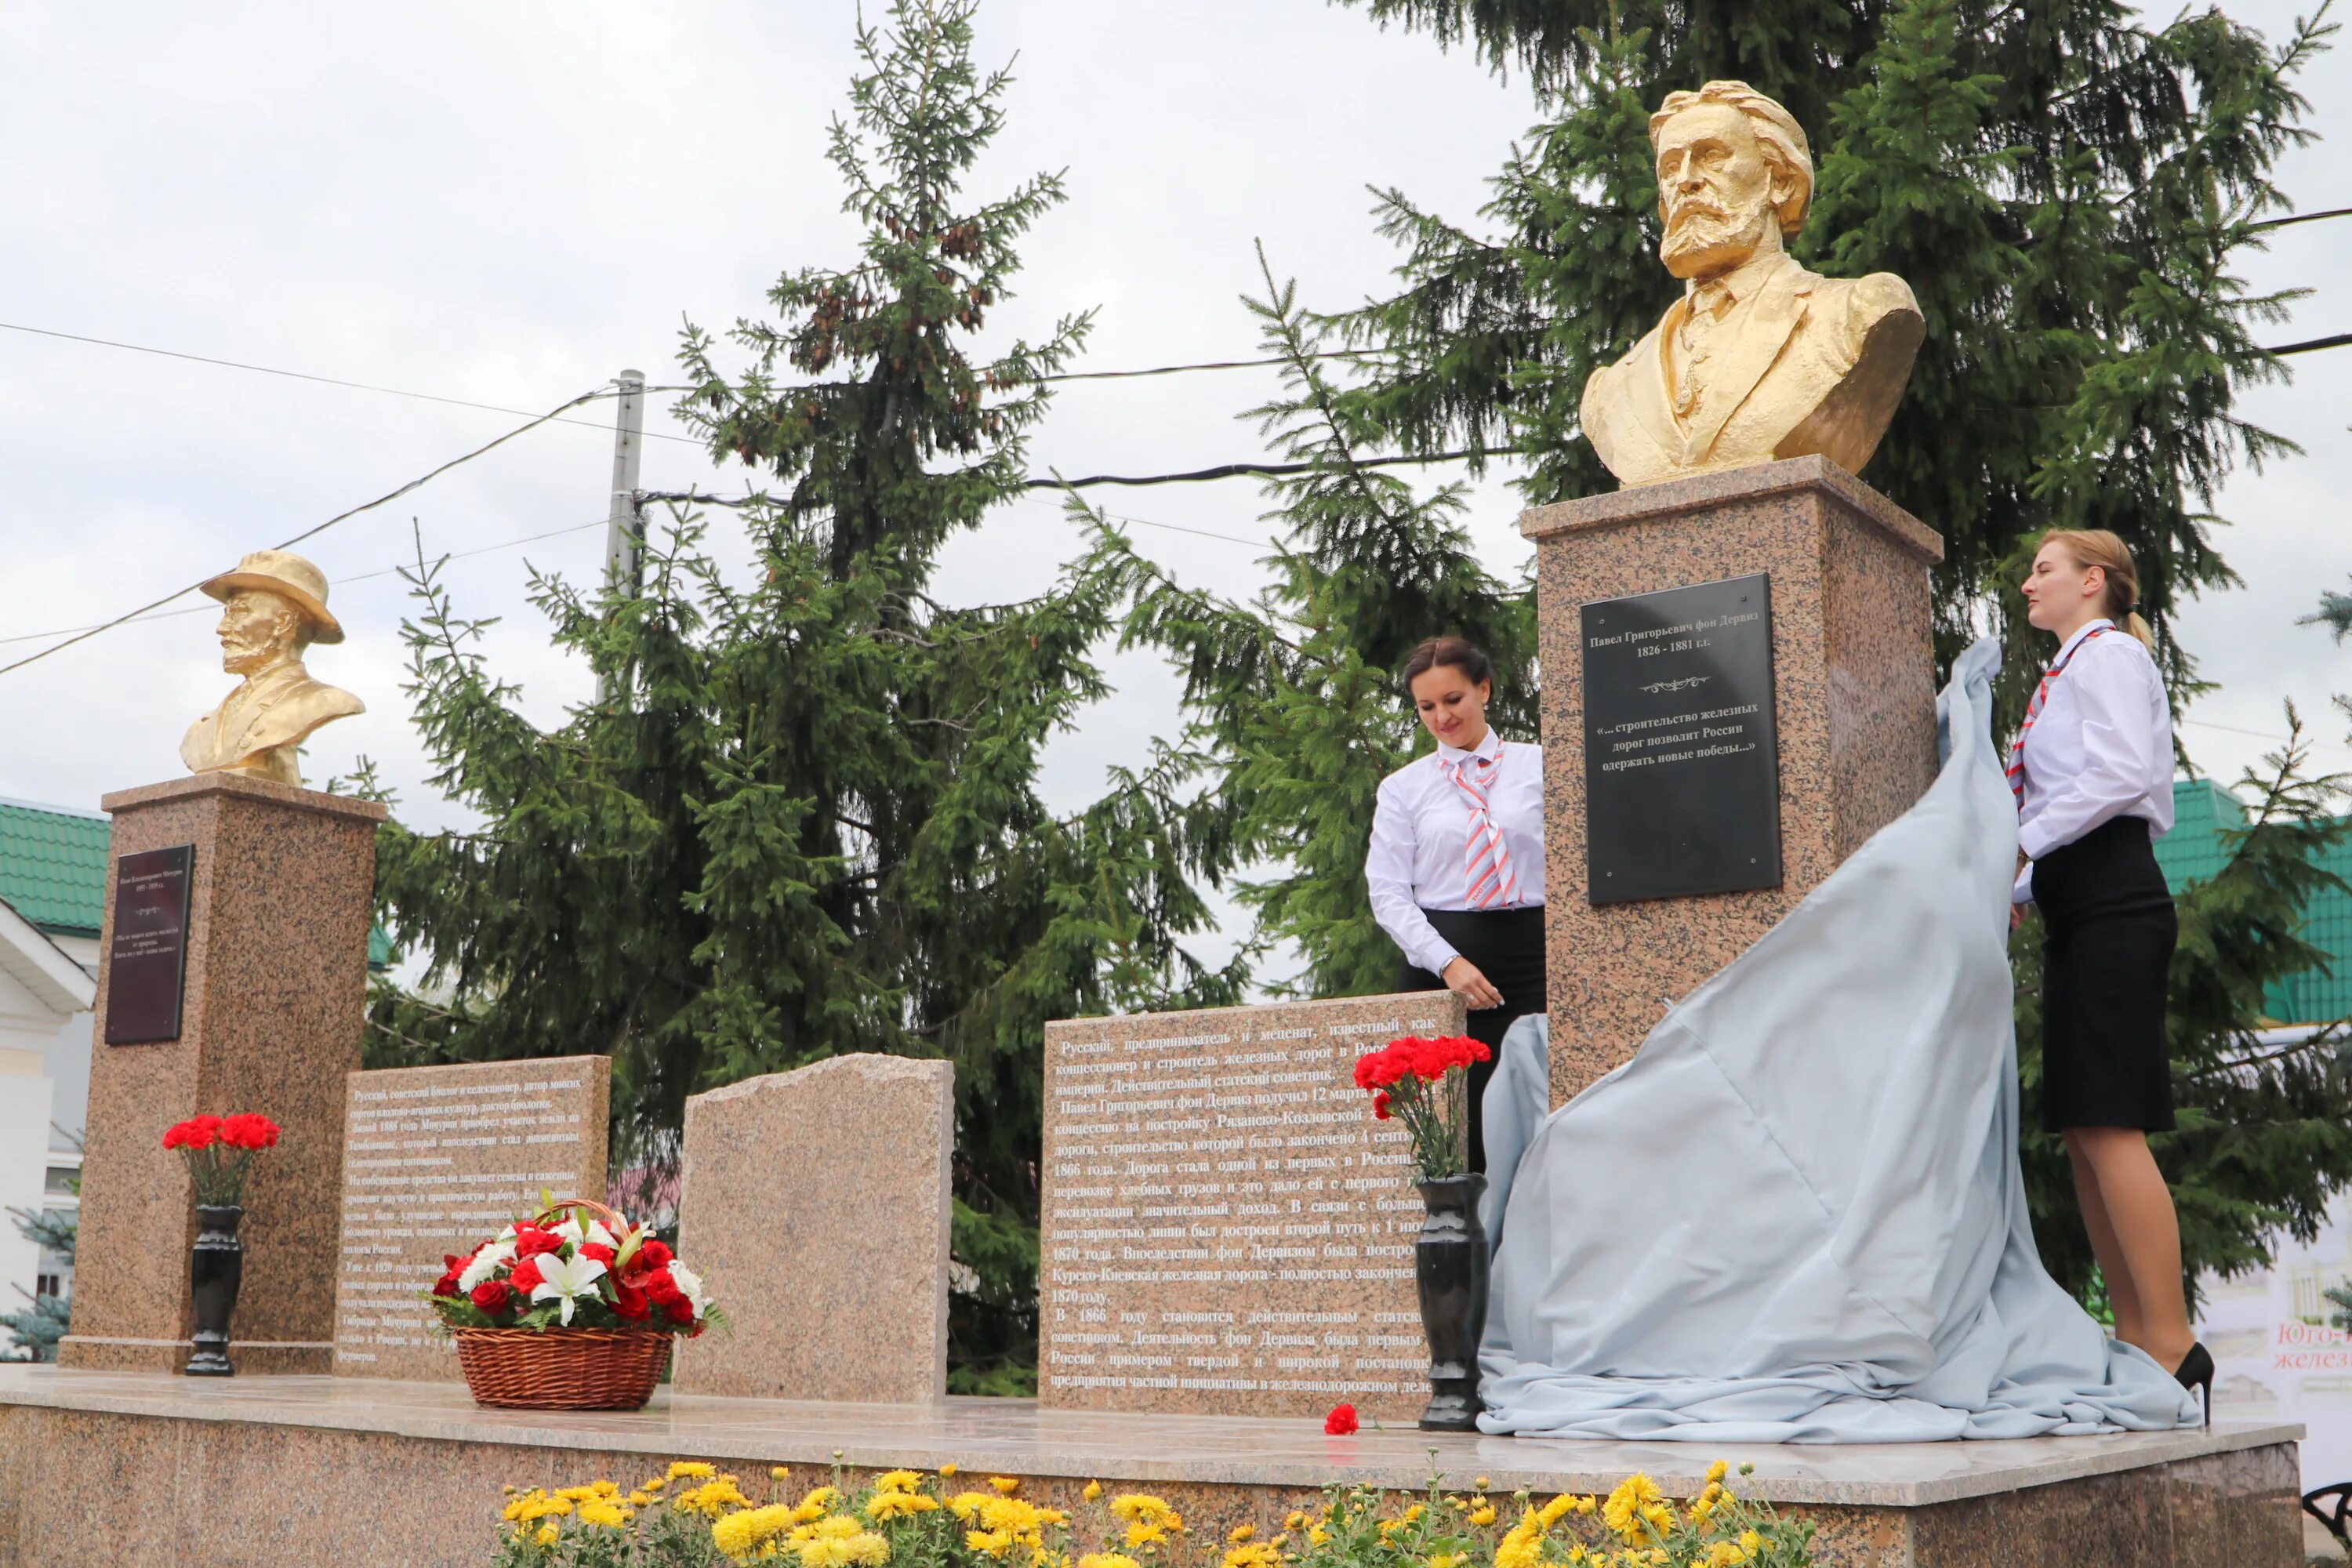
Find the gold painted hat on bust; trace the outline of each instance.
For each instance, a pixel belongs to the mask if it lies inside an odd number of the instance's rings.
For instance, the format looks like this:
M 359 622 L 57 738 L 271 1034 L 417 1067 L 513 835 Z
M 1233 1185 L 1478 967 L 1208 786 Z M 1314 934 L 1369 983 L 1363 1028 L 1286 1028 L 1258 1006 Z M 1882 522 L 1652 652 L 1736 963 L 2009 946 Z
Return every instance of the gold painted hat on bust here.
M 224 603 L 239 590 L 255 589 L 279 595 L 299 607 L 313 624 L 312 642 L 332 645 L 343 641 L 342 627 L 326 607 L 328 584 L 321 571 L 307 559 L 285 551 L 266 549 L 247 553 L 235 569 L 201 584 L 201 592 Z

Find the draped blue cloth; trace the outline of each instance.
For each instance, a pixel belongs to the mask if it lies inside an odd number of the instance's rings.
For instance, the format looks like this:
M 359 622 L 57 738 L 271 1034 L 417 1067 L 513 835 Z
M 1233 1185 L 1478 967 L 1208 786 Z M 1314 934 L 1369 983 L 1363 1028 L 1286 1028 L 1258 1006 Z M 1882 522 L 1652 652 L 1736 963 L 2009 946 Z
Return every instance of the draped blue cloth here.
M 2000 654 L 1989 639 L 1968 651 L 1938 701 L 1940 773 L 1916 806 L 1878 833 L 1754 946 L 1672 1008 L 1629 1062 L 1548 1115 L 1547 1019 L 1525 1017 L 1507 1035 L 1483 1104 L 1490 1173 L 1485 1217 L 1496 1235 L 1494 1286 L 1482 1359 L 1487 1433 L 1710 1442 L 1901 1442 L 2168 1428 L 2197 1419 L 2197 1403 L 2160 1364 L 2107 1335 L 2042 1269 L 2033 1245 L 2017 1154 L 2018 1107 L 2007 934 L 2017 812 L 1990 737 L 1990 685 Z

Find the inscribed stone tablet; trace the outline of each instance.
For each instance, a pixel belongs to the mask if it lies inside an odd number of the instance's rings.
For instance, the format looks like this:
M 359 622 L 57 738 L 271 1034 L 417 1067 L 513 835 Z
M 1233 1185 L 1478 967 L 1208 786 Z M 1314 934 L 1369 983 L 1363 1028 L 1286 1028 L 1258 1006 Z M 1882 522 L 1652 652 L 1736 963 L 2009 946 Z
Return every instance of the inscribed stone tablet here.
M 605 1193 L 610 1058 L 590 1056 L 349 1073 L 341 1252 L 336 1306 L 334 1370 L 337 1373 L 411 1380 L 456 1379 L 461 1376 L 452 1343 L 432 1331 L 433 1314 L 421 1299 L 444 1271 L 444 1254 L 465 1252 L 534 1207 L 541 1193 L 603 1201 Z
M 181 1036 L 186 955 L 186 937 L 194 846 L 182 845 L 121 855 L 117 860 L 104 1039 L 109 1046 L 173 1041 Z
M 1401 1035 L 1460 1035 L 1464 1004 L 1449 992 L 1428 993 L 1061 1022 L 1047 1025 L 1040 1286 L 1040 1405 L 1052 1407 L 1265 1415 L 1318 1415 L 1345 1400 L 1369 1416 L 1411 1420 L 1428 1398 L 1427 1359 L 1414 1286 L 1414 1245 L 1423 1212 L 1402 1126 L 1376 1121 L 1351 1076 L 1357 1057 Z
M 1781 881 L 1780 798 L 1769 577 L 1759 574 L 1583 605 L 1581 617 L 1589 900 L 1594 905 L 1777 887 Z

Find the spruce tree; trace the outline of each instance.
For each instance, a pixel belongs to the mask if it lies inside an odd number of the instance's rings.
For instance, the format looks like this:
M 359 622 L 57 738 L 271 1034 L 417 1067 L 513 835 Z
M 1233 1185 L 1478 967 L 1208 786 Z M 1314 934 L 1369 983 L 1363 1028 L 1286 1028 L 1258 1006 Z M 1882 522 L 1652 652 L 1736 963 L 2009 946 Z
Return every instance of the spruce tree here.
M 379 995 L 372 1060 L 613 1054 L 614 1135 L 624 1161 L 674 1169 L 684 1099 L 707 1088 L 851 1051 L 885 1051 L 953 1060 L 957 1076 L 954 1256 L 965 1269 L 951 1306 L 951 1387 L 979 1393 L 1027 1387 L 1034 1350 L 1043 1023 L 1057 1016 L 1233 1001 L 1237 973 L 1203 968 L 1179 945 L 1205 918 L 1194 884 L 1216 827 L 1181 791 L 1179 759 L 1148 758 L 1087 809 L 1057 816 L 1037 795 L 1039 751 L 1108 688 L 1089 652 L 1114 631 L 1124 579 L 1091 555 L 1015 604 L 951 606 L 932 590 L 939 551 L 1020 490 L 1026 436 L 1047 406 L 1038 378 L 1068 361 L 1087 335 L 1083 312 L 986 358 L 971 343 L 1010 294 L 1020 234 L 1063 196 L 1059 178 L 1042 175 L 985 202 L 964 197 L 960 184 L 1001 123 L 1009 78 L 972 63 L 972 0 L 907 0 L 857 37 L 864 64 L 831 148 L 866 237 L 854 265 L 788 272 L 771 291 L 773 319 L 740 321 L 725 341 L 687 330 L 685 415 L 768 487 L 744 511 L 751 570 L 721 570 L 692 513 L 648 542 L 643 592 L 534 580 L 554 641 L 594 669 L 604 696 L 544 733 L 523 719 L 429 562 L 416 571 L 410 690 L 439 789 L 483 818 L 469 834 L 382 830 L 380 912 L 401 945 L 427 962 L 426 996 Z
M 12 1348 L 25 1352 L 26 1358 L 37 1363 L 55 1363 L 58 1342 L 69 1330 L 70 1300 L 66 1295 L 28 1297 L 29 1310 L 0 1313 L 0 1328 L 7 1329 Z M 68 1266 L 73 1261 L 78 1240 L 78 1221 L 54 1215 L 10 1208 L 3 1211 L 21 1236 L 47 1250 L 61 1255 Z

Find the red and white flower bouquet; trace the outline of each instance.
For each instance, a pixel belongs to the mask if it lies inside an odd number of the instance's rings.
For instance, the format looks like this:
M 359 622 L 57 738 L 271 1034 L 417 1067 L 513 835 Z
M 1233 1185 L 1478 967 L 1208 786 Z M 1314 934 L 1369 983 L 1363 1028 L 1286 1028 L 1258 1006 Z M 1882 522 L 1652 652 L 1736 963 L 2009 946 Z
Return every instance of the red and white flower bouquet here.
M 645 1403 L 667 1364 L 674 1338 L 698 1336 L 711 1324 L 725 1325 L 724 1314 L 709 1299 L 701 1279 L 648 1230 L 603 1205 L 577 1199 L 546 1204 L 536 1216 L 509 1226 L 466 1255 L 445 1255 L 445 1272 L 427 1295 L 428 1303 L 457 1342 L 460 1360 L 478 1404 L 528 1408 L 636 1408 Z

